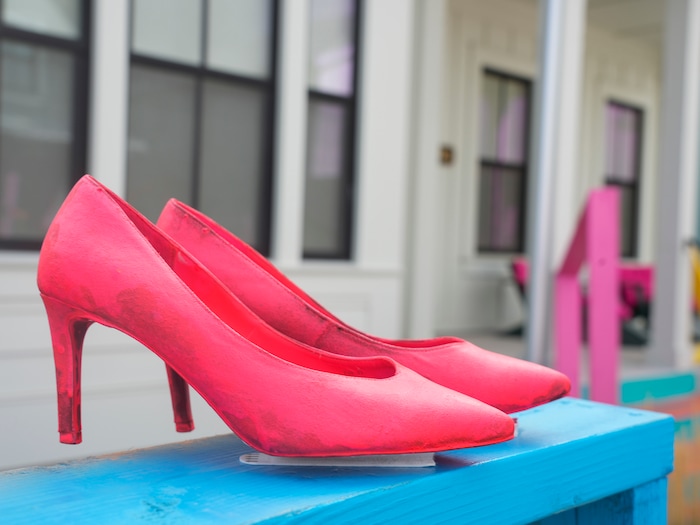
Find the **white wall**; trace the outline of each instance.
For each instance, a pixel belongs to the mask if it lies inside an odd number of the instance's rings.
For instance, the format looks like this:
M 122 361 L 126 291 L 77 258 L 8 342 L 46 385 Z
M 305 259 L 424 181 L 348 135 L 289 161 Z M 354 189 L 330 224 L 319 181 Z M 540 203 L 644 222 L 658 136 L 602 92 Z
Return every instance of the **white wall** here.
M 281 268 L 330 309 L 357 327 L 388 337 L 401 335 L 405 234 L 404 230 L 412 63 L 413 2 L 404 0 L 374 0 L 365 3 L 362 36 L 362 64 L 358 138 L 357 207 L 355 221 L 355 261 L 306 263 L 301 260 L 300 211 L 303 205 L 302 162 L 305 155 L 305 110 L 300 83 L 307 76 L 298 69 L 304 61 L 305 17 L 294 9 L 306 9 L 307 0 L 286 0 L 290 9 L 283 60 L 288 60 L 285 86 L 280 94 L 281 132 L 275 177 L 277 186 L 274 208 L 273 253 Z M 37 255 L 0 252 L 0 419 L 4 424 L 0 439 L 0 469 L 119 451 L 229 431 L 200 397 L 193 394 L 195 433 L 175 434 L 163 364 L 147 350 L 116 331 L 94 326 L 88 331 L 84 347 L 83 378 L 83 444 L 74 447 L 58 443 L 53 364 L 48 326 L 35 284 Z M 95 43 L 93 49 L 91 127 L 89 163 L 92 174 L 123 195 L 126 184 L 125 164 L 128 38 L 128 0 L 100 0 L 94 3 Z
M 536 72 L 537 34 L 537 12 L 530 3 L 501 1 L 486 2 L 454 0 L 450 2 L 448 64 L 445 69 L 446 95 L 443 110 L 443 142 L 455 146 L 455 162 L 441 177 L 442 213 L 437 219 L 442 245 L 439 251 L 436 326 L 438 332 L 466 332 L 505 328 L 519 322 L 518 296 L 512 286 L 508 266 L 509 256 L 476 253 L 478 210 L 479 114 L 482 70 L 491 68 L 534 80 Z
M 286 133 L 280 140 L 276 177 L 275 230 L 273 234 L 273 262 L 337 315 L 360 328 L 388 337 L 401 336 L 402 282 L 405 265 L 405 218 L 412 62 L 413 1 L 382 0 L 364 3 L 361 25 L 361 67 L 359 79 L 356 186 L 353 260 L 346 262 L 302 262 L 301 257 L 301 211 L 303 207 L 303 164 L 306 135 L 295 131 L 304 128 L 305 102 L 299 94 L 307 76 L 298 73 L 306 64 L 298 48 L 290 49 L 291 45 L 299 46 L 299 41 L 287 43 L 281 54 L 290 56 L 298 67 L 287 72 L 288 90 L 281 94 Z M 303 37 L 305 20 L 297 12 L 288 30 Z M 306 0 L 295 0 L 294 8 L 305 5 Z
M 637 261 L 650 262 L 654 256 L 656 201 L 655 194 L 657 181 L 658 125 L 660 102 L 660 64 L 659 49 L 616 37 L 602 30 L 588 27 L 584 87 L 584 109 L 581 116 L 582 124 L 582 136 L 581 174 L 578 203 L 582 205 L 588 190 L 602 183 L 605 158 L 604 154 L 605 126 L 603 109 L 607 101 L 611 99 L 638 107 L 644 112 L 643 135 L 643 154 L 641 170 L 638 251 Z
M 364 15 L 361 84 L 360 91 L 359 150 L 356 235 L 355 236 L 357 266 L 400 272 L 404 266 L 405 226 L 405 207 L 409 151 L 410 105 L 412 72 L 413 2 L 404 0 L 364 1 Z
M 442 113 L 444 142 L 455 146 L 455 165 L 443 170 L 444 176 L 440 177 L 442 214 L 436 218 L 441 245 L 437 257 L 436 330 L 441 333 L 497 330 L 518 324 L 524 314 L 521 301 L 511 282 L 509 265 L 512 255 L 477 254 L 476 248 L 478 202 L 479 104 L 481 73 L 486 67 L 536 80 L 538 38 L 537 3 L 508 0 L 481 2 L 474 0 L 453 0 L 449 5 L 449 48 L 445 72 L 446 94 Z M 575 209 L 561 210 L 555 220 L 574 223 L 589 190 L 603 183 L 604 151 L 604 103 L 611 98 L 641 107 L 645 112 L 640 211 L 639 260 L 649 261 L 653 249 L 654 201 L 659 93 L 658 50 L 588 25 L 586 36 L 586 58 L 582 91 L 580 174 Z

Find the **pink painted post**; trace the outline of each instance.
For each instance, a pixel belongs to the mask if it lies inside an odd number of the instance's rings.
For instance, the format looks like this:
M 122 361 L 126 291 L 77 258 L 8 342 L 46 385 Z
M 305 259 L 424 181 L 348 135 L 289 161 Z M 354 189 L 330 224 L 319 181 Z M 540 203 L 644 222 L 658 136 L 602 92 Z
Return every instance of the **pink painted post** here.
M 590 398 L 596 401 L 618 403 L 618 379 L 620 332 L 619 301 L 619 192 L 615 187 L 600 191 L 590 202 L 589 212 L 587 216 L 587 259 L 589 268 L 588 311 L 588 334 L 590 362 Z
M 555 284 L 555 367 L 569 377 L 571 381 L 571 395 L 580 396 L 580 348 L 582 337 L 582 298 L 578 276 L 579 271 L 585 257 L 585 243 L 587 222 L 585 210 L 580 218 L 572 241 L 567 252 L 563 263 L 557 274 Z
M 557 276 L 555 291 L 556 310 L 555 315 L 555 342 L 556 346 L 555 361 L 555 368 L 565 374 L 571 381 L 570 395 L 580 397 L 580 348 L 582 332 L 582 315 L 580 286 L 576 276 Z
M 580 351 L 582 328 L 581 293 L 578 275 L 583 263 L 587 261 L 589 268 L 588 297 L 588 335 L 590 358 L 590 398 L 597 401 L 615 403 L 618 399 L 618 359 L 620 323 L 618 308 L 619 224 L 619 194 L 617 189 L 609 187 L 592 191 L 580 218 L 572 241 L 556 277 L 555 286 L 555 366 L 569 377 L 572 383 L 571 395 L 580 396 Z

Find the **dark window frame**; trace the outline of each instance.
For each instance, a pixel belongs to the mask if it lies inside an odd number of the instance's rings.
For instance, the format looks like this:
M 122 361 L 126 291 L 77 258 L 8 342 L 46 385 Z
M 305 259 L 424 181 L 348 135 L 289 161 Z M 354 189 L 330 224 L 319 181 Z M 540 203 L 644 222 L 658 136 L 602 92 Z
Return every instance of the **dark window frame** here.
M 260 185 L 260 199 L 258 203 L 257 232 L 258 245 L 254 248 L 265 256 L 270 254 L 271 236 L 274 166 L 276 142 L 276 111 L 278 84 L 278 55 L 280 4 L 279 0 L 272 0 L 271 40 L 268 58 L 270 67 L 269 76 L 263 79 L 254 78 L 209 68 L 206 64 L 207 48 L 209 0 L 202 0 L 202 7 L 200 45 L 200 65 L 191 65 L 167 59 L 140 54 L 133 51 L 134 0 L 130 0 L 129 48 L 130 66 L 134 64 L 164 71 L 189 75 L 195 82 L 194 99 L 194 133 L 195 141 L 192 152 L 192 164 L 190 173 L 192 206 L 199 210 L 201 173 L 200 166 L 202 145 L 203 99 L 203 88 L 206 81 L 211 79 L 246 86 L 258 87 L 265 96 L 267 110 L 261 139 L 262 179 Z M 128 172 L 126 176 L 128 186 Z
M 481 185 L 484 169 L 506 169 L 520 172 L 521 180 L 521 188 L 519 201 L 520 207 L 520 215 L 518 219 L 518 245 L 515 249 L 494 247 L 489 245 L 482 245 L 478 231 L 478 218 L 476 241 L 478 254 L 522 254 L 525 249 L 525 240 L 527 213 L 527 200 L 530 164 L 529 148 L 530 144 L 533 84 L 533 80 L 525 77 L 489 67 L 485 67 L 482 72 L 482 81 L 488 75 L 496 77 L 503 81 L 514 81 L 524 84 L 527 102 L 524 120 L 525 129 L 523 134 L 524 148 L 524 158 L 522 164 L 511 163 L 492 158 L 483 157 L 480 150 L 479 155 L 479 185 Z M 501 97 L 505 84 L 500 84 L 499 89 L 499 97 Z M 483 205 L 479 201 L 479 206 Z
M 607 173 L 607 166 L 604 173 L 604 183 L 609 186 L 614 186 L 625 189 L 631 193 L 631 214 L 630 249 L 627 251 L 620 249 L 620 256 L 627 258 L 636 258 L 638 254 L 639 210 L 640 185 L 642 172 L 642 157 L 644 125 L 644 109 L 639 106 L 618 100 L 618 99 L 611 98 L 606 101 L 605 109 L 611 106 L 628 111 L 632 112 L 637 116 L 634 137 L 636 142 L 634 162 L 634 181 L 628 181 L 623 180 L 614 174 Z M 613 147 L 615 146 L 606 142 L 606 148 L 603 154 L 607 154 L 607 147 Z
M 327 93 L 312 88 L 308 88 L 308 98 L 309 108 L 313 101 L 331 102 L 340 106 L 347 112 L 348 118 L 346 122 L 344 150 L 344 185 L 343 189 L 345 221 L 345 228 L 343 232 L 345 242 L 339 252 L 324 252 L 304 249 L 302 240 L 302 258 L 310 260 L 351 260 L 354 252 L 354 231 L 356 190 L 357 140 L 358 124 L 359 120 L 358 109 L 360 78 L 362 73 L 360 69 L 362 48 L 361 37 L 361 30 L 363 11 L 363 0 L 355 0 L 355 16 L 353 32 L 354 45 L 352 95 L 346 96 Z M 308 170 L 308 159 L 306 159 L 305 170 Z M 306 132 L 308 137 L 308 124 Z
M 74 40 L 40 33 L 7 25 L 0 15 L 0 42 L 11 41 L 70 53 L 74 60 L 73 83 L 72 145 L 69 187 L 76 183 L 86 172 L 88 147 L 87 140 L 89 131 L 88 113 L 90 101 L 90 90 L 91 30 L 92 0 L 80 0 L 80 36 Z M 0 238 L 0 250 L 39 251 L 44 239 L 32 239 L 26 238 L 4 239 Z M 3 10 L 4 1 L 0 0 L 0 14 Z M 0 115 L 2 112 L 2 104 L 0 100 Z

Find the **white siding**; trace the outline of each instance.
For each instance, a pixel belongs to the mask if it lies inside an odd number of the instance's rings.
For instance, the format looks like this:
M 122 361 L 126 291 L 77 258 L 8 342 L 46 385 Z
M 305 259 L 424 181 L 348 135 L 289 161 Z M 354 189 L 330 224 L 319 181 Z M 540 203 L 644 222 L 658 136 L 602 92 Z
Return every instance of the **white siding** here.
M 437 276 L 436 329 L 440 333 L 496 330 L 510 327 L 520 322 L 523 314 L 520 296 L 514 289 L 510 275 L 510 255 L 478 254 L 476 250 L 479 171 L 479 100 L 482 71 L 487 67 L 537 81 L 537 3 L 518 0 L 496 0 L 489 2 L 455 0 L 450 4 L 449 47 L 445 74 L 446 94 L 442 113 L 444 142 L 456 146 L 455 164 L 444 171 L 440 181 L 443 208 L 436 227 L 441 242 L 436 270 Z M 611 98 L 638 106 L 644 110 L 644 128 L 639 231 L 639 261 L 650 261 L 654 244 L 654 189 L 656 182 L 657 125 L 659 98 L 658 49 L 635 40 L 620 38 L 605 30 L 588 25 L 585 37 L 586 51 L 582 90 L 583 104 L 580 122 L 579 182 L 575 191 L 576 208 L 560 211 L 556 221 L 574 223 L 589 189 L 603 184 L 604 140 L 603 104 Z

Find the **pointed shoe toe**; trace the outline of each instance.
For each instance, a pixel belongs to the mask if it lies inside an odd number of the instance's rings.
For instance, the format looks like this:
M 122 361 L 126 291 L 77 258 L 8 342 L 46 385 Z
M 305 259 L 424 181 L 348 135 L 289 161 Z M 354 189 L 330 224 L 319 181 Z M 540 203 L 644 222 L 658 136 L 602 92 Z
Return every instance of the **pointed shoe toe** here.
M 556 400 L 568 394 L 571 386 L 569 378 L 560 372 L 545 366 L 486 350 L 465 341 L 460 341 L 435 350 L 435 359 L 443 358 L 460 365 L 461 374 L 424 364 L 426 375 L 443 384 L 447 383 L 455 386 L 457 390 L 467 395 L 472 396 L 506 413 L 518 412 Z
M 254 312 L 277 330 L 304 344 L 345 356 L 387 356 L 436 383 L 475 398 L 506 412 L 511 413 L 549 402 L 567 394 L 571 385 L 567 377 L 557 371 L 532 363 L 485 350 L 459 338 L 445 337 L 422 340 L 389 340 L 367 334 L 348 326 L 322 307 L 252 247 L 202 213 L 172 198 L 163 209 L 157 225 L 188 250 Z
M 273 455 L 308 456 L 409 453 L 453 449 L 503 441 L 512 438 L 510 417 L 484 404 L 440 386 L 386 357 L 345 357 L 317 350 L 283 335 L 259 318 L 183 247 L 163 233 L 126 202 L 90 176 L 84 176 L 72 189 L 48 230 L 39 258 L 37 281 L 49 320 L 56 370 L 60 440 L 68 444 L 81 442 L 81 360 L 84 335 L 93 322 L 117 329 L 143 344 L 167 363 L 177 430 L 192 429 L 187 385 L 193 387 L 241 439 L 258 450 Z

